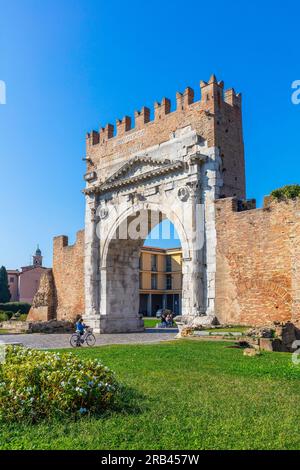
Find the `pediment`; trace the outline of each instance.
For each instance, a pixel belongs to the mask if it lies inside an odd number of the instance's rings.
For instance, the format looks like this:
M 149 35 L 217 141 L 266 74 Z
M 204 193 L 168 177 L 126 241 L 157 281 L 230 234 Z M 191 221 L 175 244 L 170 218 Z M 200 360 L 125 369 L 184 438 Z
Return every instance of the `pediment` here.
M 145 156 L 136 156 L 123 165 L 103 182 L 102 184 L 95 188 L 96 192 L 105 192 L 120 187 L 134 184 L 154 178 L 177 170 L 183 167 L 183 163 L 181 160 L 157 159 Z

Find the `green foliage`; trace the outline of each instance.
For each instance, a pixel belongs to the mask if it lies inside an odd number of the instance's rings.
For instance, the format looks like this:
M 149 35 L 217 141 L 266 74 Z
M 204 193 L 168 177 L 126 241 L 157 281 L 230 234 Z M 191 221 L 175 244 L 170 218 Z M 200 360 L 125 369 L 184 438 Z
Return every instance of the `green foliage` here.
M 20 321 L 26 322 L 27 320 L 27 316 L 29 315 L 25 314 L 21 314 L 19 318 L 19 322 Z
M 14 313 L 16 313 L 20 312 L 20 314 L 28 314 L 31 307 L 31 305 L 27 303 L 23 302 L 10 302 L 3 304 L 4 303 L 0 303 L 0 311 L 10 311 Z
M 160 322 L 160 319 L 155 318 L 151 317 L 144 317 L 143 320 L 144 320 L 144 324 L 145 328 L 155 328 L 157 324 L 161 323 Z M 175 321 L 173 326 L 176 327 L 176 324 Z
M 11 295 L 8 283 L 8 277 L 6 269 L 3 265 L 0 269 L 0 302 L 1 302 L 5 303 L 10 301 Z
M 300 197 L 300 185 L 287 185 L 283 187 L 276 189 L 271 192 L 271 196 L 278 200 L 293 199 Z
M 6 321 L 8 321 L 10 318 L 8 312 L 6 312 L 0 311 L 0 320 L 1 322 Z
M 142 320 L 144 320 L 144 324 L 145 328 L 155 328 L 156 326 L 159 322 L 160 321 L 156 318 L 148 318 L 146 317 Z
M 84 361 L 74 355 L 32 350 L 16 346 L 7 346 L 5 361 L 0 367 L 0 419 L 4 421 L 29 421 L 34 423 L 46 418 L 61 417 L 68 418 L 87 414 L 92 415 L 97 414 L 110 407 L 114 400 L 118 387 L 114 374 L 97 359 L 91 359 Z
M 145 449 L 198 449 L 300 449 L 300 436 L 298 432 L 300 417 L 300 409 L 297 405 L 300 394 L 300 365 L 293 365 L 291 354 L 265 352 L 259 357 L 243 357 L 243 350 L 232 347 L 233 343 L 220 341 L 216 342 L 200 340 L 177 340 L 171 342 L 165 341 L 158 344 L 114 345 L 95 348 L 80 348 L 72 352 L 82 360 L 100 359 L 117 373 L 118 377 L 125 387 L 121 389 L 118 408 L 110 409 L 102 417 L 92 416 L 76 421 L 67 419 L 47 421 L 31 425 L 21 421 L 0 426 L 0 449 L 39 449 L 48 450 L 61 449 L 88 450 L 111 449 L 128 450 Z

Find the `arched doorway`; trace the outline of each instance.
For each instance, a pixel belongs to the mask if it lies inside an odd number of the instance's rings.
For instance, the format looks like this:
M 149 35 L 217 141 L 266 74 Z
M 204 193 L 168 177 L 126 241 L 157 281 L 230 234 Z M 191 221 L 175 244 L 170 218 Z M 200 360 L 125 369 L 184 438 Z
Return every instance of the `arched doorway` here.
M 143 323 L 140 313 L 140 257 L 142 248 L 146 239 L 158 220 L 166 219 L 166 214 L 162 213 L 156 205 L 147 203 L 147 208 L 142 204 L 132 207 L 115 221 L 103 245 L 100 255 L 100 274 L 101 278 L 99 303 L 101 312 L 100 321 L 103 330 L 107 332 L 116 331 L 138 331 L 143 329 Z M 172 221 L 181 233 L 184 259 L 187 264 L 190 259 L 190 251 L 187 236 L 176 215 Z M 154 313 L 156 306 L 155 301 L 160 307 L 160 300 L 158 294 L 154 294 L 150 313 Z M 184 271 L 183 277 L 190 277 L 191 272 L 190 269 Z M 185 280 L 186 284 L 191 281 Z

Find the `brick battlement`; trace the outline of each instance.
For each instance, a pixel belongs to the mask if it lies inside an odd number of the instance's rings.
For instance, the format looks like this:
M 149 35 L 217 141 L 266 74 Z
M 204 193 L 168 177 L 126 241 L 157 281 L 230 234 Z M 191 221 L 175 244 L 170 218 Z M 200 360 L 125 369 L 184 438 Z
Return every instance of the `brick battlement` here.
M 221 197 L 235 196 L 241 199 L 245 197 L 245 176 L 241 102 L 241 95 L 236 93 L 232 88 L 224 91 L 224 83 L 212 75 L 208 82 L 200 81 L 201 99 L 195 100 L 194 90 L 188 86 L 183 92 L 176 92 L 176 110 L 171 105 L 171 101 L 166 97 L 154 103 L 153 114 L 148 107 L 144 107 L 134 112 L 134 118 L 127 116 L 117 120 L 115 128 L 111 123 L 102 128 L 98 131 L 94 130 L 86 135 L 86 176 L 90 173 L 99 179 L 104 180 L 129 160 L 135 156 L 172 139 L 178 130 L 184 129 L 194 131 L 199 137 L 204 146 L 208 148 L 217 147 L 222 160 L 222 173 L 223 185 Z M 87 186 L 91 183 L 86 178 Z
M 174 113 L 181 113 L 188 110 L 188 108 L 198 103 L 203 112 L 213 113 L 221 110 L 222 106 L 229 106 L 241 109 L 241 93 L 236 93 L 233 87 L 224 91 L 224 82 L 216 79 L 213 74 L 208 82 L 200 81 L 201 97 L 199 101 L 194 102 L 194 90 L 188 86 L 183 93 L 179 92 L 176 93 L 176 110 L 171 112 L 171 101 L 165 97 L 159 102 L 154 102 L 154 119 L 150 121 L 150 108 L 144 107 L 139 111 L 134 111 L 135 126 L 132 126 L 132 117 L 126 116 L 121 119 L 117 119 L 116 123 L 116 127 L 112 124 L 108 124 L 98 131 L 94 130 L 86 135 L 87 146 L 102 145 L 107 141 L 116 137 L 124 136 L 127 132 L 132 131 L 140 130 L 150 123 L 164 119 L 169 115 L 174 115 Z

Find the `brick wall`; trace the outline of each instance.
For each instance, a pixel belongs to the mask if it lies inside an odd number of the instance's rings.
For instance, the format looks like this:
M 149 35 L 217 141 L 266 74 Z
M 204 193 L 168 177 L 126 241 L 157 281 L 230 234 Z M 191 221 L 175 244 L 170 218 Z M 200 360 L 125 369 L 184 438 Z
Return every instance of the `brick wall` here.
M 216 296 L 216 314 L 220 322 L 259 325 L 265 324 L 275 321 L 300 320 L 300 274 L 299 270 L 300 254 L 300 201 L 278 202 L 266 199 L 264 208 L 238 211 L 242 207 L 234 197 L 216 201 L 217 257 Z
M 224 185 L 222 191 L 223 196 L 235 196 L 245 198 L 245 183 L 244 150 L 242 127 L 241 104 L 241 96 L 232 89 L 224 91 L 224 84 L 213 75 L 208 82 L 200 81 L 201 95 L 201 100 L 194 101 L 194 91 L 190 88 L 186 88 L 185 92 L 176 94 L 176 109 L 171 111 L 171 103 L 169 99 L 163 98 L 160 103 L 154 103 L 153 120 L 150 119 L 150 109 L 145 107 L 140 111 L 134 113 L 136 126 L 132 126 L 131 119 L 127 116 L 117 122 L 115 135 L 113 125 L 109 124 L 98 131 L 93 131 L 87 135 L 87 173 L 96 171 L 104 180 L 111 172 L 113 166 L 119 167 L 136 153 L 150 147 L 158 145 L 169 140 L 172 133 L 179 129 L 189 126 L 207 143 L 208 147 L 218 147 L 222 156 L 223 166 L 222 170 Z
M 73 320 L 76 316 L 84 313 L 84 229 L 77 233 L 76 241 L 74 245 L 68 246 L 68 237 L 64 236 L 55 237 L 53 248 L 53 272 L 55 283 L 57 299 L 57 320 Z

